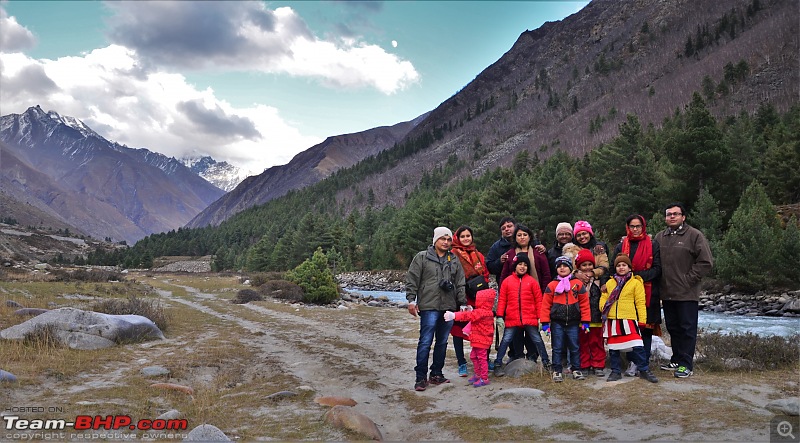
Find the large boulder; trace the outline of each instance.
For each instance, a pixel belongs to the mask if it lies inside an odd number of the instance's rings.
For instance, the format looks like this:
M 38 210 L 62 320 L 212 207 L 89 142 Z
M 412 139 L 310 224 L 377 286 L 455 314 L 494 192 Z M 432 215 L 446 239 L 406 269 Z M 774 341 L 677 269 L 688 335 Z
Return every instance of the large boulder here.
M 165 339 L 163 333 L 152 321 L 145 317 L 137 315 L 115 315 L 100 313 L 72 308 L 60 308 L 46 312 L 18 325 L 0 331 L 0 338 L 22 340 L 25 335 L 34 331 L 37 326 L 52 325 L 59 339 L 73 349 L 90 350 L 111 347 L 119 343 L 126 343 L 158 339 Z

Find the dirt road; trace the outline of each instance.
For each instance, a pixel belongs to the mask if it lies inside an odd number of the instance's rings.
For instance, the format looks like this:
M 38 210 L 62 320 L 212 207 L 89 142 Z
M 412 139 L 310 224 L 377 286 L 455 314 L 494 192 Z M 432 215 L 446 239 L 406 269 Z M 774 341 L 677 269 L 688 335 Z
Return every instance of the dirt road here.
M 553 384 L 545 373 L 493 379 L 491 385 L 475 389 L 456 375 L 456 364 L 451 345 L 444 374 L 453 382 L 421 392 L 413 392 L 415 351 L 419 322 L 404 310 L 351 305 L 348 309 L 290 304 L 274 300 L 238 305 L 229 302 L 241 285 L 215 285 L 192 277 L 161 277 L 150 281 L 173 314 L 173 326 L 166 333 L 168 340 L 119 347 L 103 351 L 72 351 L 73 358 L 96 359 L 96 364 L 81 366 L 80 372 L 60 377 L 51 373 L 18 374 L 23 380 L 20 385 L 3 391 L 4 404 L 35 405 L 63 405 L 65 418 L 79 414 L 126 414 L 151 419 L 167 410 L 176 409 L 193 425 L 212 423 L 232 438 L 248 440 L 280 439 L 344 440 L 364 438 L 356 433 L 331 427 L 321 419 L 328 409 L 313 400 L 322 396 L 349 397 L 358 403 L 352 408 L 372 419 L 386 440 L 403 441 L 438 440 L 709 440 L 740 441 L 767 441 L 770 414 L 762 405 L 798 390 L 796 381 L 775 382 L 776 374 L 699 374 L 687 380 L 675 380 L 660 370 L 658 385 L 628 378 L 614 384 L 598 378 Z M 192 386 L 195 396 L 149 388 L 156 380 Z M 171 375 L 155 380 L 141 376 L 141 368 L 155 365 L 168 368 Z M 539 397 L 502 393 L 521 387 L 543 390 Z M 285 390 L 298 395 L 274 398 L 268 396 Z

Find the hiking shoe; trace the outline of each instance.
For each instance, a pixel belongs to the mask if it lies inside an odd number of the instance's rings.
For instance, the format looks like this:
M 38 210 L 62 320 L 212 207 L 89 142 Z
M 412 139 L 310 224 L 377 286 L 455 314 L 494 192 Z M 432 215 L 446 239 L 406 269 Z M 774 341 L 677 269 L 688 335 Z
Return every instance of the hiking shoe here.
M 482 379 L 480 379 L 473 383 L 473 387 L 480 387 L 485 386 L 490 384 L 490 382 L 488 379 L 484 380 Z
M 645 371 L 639 371 L 639 377 L 652 383 L 658 383 L 659 379 L 658 381 L 657 377 L 649 370 Z
M 460 364 L 458 369 L 458 373 L 460 377 L 467 377 L 467 366 L 465 362 L 464 364 Z
M 604 368 L 598 368 L 597 367 L 596 372 L 597 377 L 601 377 L 601 378 L 605 376 Z
M 589 367 L 591 368 L 586 369 L 586 372 L 588 376 L 596 375 L 596 371 L 595 368 Z
M 680 366 L 673 374 L 675 378 L 686 378 L 692 375 L 693 375 L 693 371 L 684 366 Z
M 467 380 L 468 382 L 468 383 L 472 384 L 476 382 L 481 379 L 476 375 L 475 375 L 471 377 Z
M 637 371 L 637 367 L 635 363 L 631 362 L 628 369 L 624 372 L 624 375 L 628 377 L 632 377 L 636 376 Z
M 676 371 L 679 367 L 680 366 L 676 363 L 671 362 L 667 364 L 662 364 L 660 367 L 661 370 L 672 371 Z
M 558 372 L 554 372 L 552 376 L 552 381 L 558 383 L 563 382 L 564 379 L 562 373 Z
M 425 391 L 428 386 L 428 381 L 424 379 L 423 380 L 417 381 L 416 382 L 414 386 L 416 392 L 417 391 Z
M 442 375 L 435 375 L 430 377 L 429 382 L 432 385 L 438 385 L 446 383 L 450 383 L 450 380 L 446 378 Z
M 489 359 L 488 364 L 488 370 L 493 371 L 495 368 L 495 364 L 493 360 Z
M 505 371 L 502 364 L 496 364 L 493 373 L 495 377 L 501 377 L 505 376 Z
M 543 367 L 545 371 L 549 372 L 552 370 L 552 366 L 550 362 L 548 360 L 547 362 L 543 362 Z
M 574 370 L 576 371 L 572 371 L 572 376 L 574 380 L 583 380 L 586 378 L 580 370 Z
M 608 377 L 607 380 L 607 382 L 611 382 L 618 381 L 622 379 L 621 373 L 612 371 Z

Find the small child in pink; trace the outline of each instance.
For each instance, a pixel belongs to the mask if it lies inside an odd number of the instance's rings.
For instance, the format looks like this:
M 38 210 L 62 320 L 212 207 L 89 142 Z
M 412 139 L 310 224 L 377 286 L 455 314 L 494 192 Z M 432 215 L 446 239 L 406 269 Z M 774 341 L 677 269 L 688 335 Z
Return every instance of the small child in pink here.
M 494 315 L 492 311 L 496 292 L 492 289 L 488 288 L 477 292 L 474 310 L 469 311 L 455 312 L 446 311 L 444 315 L 445 321 L 470 321 L 471 329 L 468 339 L 471 345 L 470 358 L 473 364 L 474 376 L 468 380 L 475 387 L 481 387 L 489 384 L 488 367 L 488 352 L 494 338 Z

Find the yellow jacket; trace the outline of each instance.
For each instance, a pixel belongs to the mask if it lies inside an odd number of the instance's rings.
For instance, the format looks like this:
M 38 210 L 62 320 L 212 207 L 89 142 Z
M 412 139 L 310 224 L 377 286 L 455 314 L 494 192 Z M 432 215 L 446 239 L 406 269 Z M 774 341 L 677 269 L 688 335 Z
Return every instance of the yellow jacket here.
M 608 315 L 608 319 L 626 319 L 635 320 L 639 323 L 647 323 L 647 317 L 645 292 L 642 278 L 635 274 L 625 285 L 622 289 L 619 299 L 612 305 Z M 616 280 L 613 277 L 606 282 L 606 291 L 602 292 L 599 303 L 601 312 L 612 291 L 613 291 L 617 284 Z

